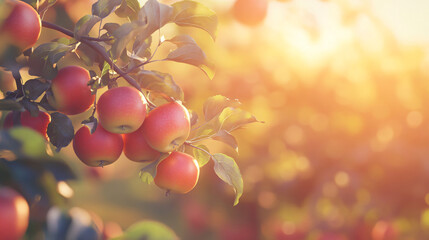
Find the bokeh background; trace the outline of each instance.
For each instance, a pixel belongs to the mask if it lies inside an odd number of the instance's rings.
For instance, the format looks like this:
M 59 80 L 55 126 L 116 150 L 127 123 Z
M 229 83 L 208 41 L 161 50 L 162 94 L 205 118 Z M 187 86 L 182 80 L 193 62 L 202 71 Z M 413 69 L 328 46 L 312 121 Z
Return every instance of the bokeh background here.
M 138 173 L 144 165 L 131 162 L 123 156 L 115 164 L 101 168 L 87 168 L 77 159 L 70 147 L 63 149 L 61 154 L 78 174 L 79 179 L 68 183 L 72 191 L 65 191 L 70 206 L 78 206 L 91 211 L 105 222 L 115 222 L 125 229 L 137 220 L 150 219 L 162 222 L 174 230 L 181 239 L 191 240 L 195 239 L 250 240 L 256 239 L 279 240 L 306 239 L 313 240 L 429 240 L 429 94 L 429 2 L 422 0 L 310 0 L 270 1 L 266 18 L 257 26 L 247 26 L 237 21 L 231 11 L 234 0 L 198 0 L 217 12 L 219 19 L 218 35 L 215 42 L 204 31 L 168 25 L 161 29 L 161 34 L 168 38 L 178 33 L 191 34 L 217 67 L 216 76 L 211 81 L 199 69 L 179 63 L 161 62 L 148 65 L 148 69 L 157 69 L 170 73 L 185 92 L 185 106 L 201 114 L 205 99 L 218 94 L 239 100 L 244 108 L 266 123 L 256 123 L 234 133 L 239 143 L 239 154 L 229 147 L 216 142 L 208 143 L 212 152 L 223 151 L 236 159 L 244 180 L 244 193 L 239 204 L 233 208 L 234 191 L 214 175 L 212 163 L 202 167 L 198 186 L 190 194 L 165 196 L 165 191 L 140 181 Z M 45 19 L 70 29 L 81 16 L 89 14 L 93 1 L 81 0 L 63 0 L 46 13 Z M 63 36 L 43 28 L 41 42 Z M 165 45 L 156 53 L 159 58 L 166 54 L 173 46 Z M 72 118 L 76 126 L 91 113 Z M 59 63 L 66 65 L 77 60 L 70 57 Z

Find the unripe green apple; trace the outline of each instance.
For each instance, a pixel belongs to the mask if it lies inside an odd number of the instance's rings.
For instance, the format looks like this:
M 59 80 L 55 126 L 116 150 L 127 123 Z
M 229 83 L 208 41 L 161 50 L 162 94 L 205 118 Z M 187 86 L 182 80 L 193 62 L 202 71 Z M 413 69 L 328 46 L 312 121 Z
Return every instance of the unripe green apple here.
M 154 179 L 155 184 L 159 187 L 170 191 L 183 194 L 187 193 L 193 189 L 197 183 L 199 176 L 199 166 L 197 161 L 191 156 L 185 153 L 179 152 L 172 152 L 169 156 L 161 161 L 157 166 L 157 170 L 156 175 Z
M 6 43 L 14 45 L 22 49 L 26 49 L 33 46 L 37 41 L 40 35 L 41 29 L 41 22 L 40 18 L 38 14 L 32 6 L 22 1 L 10 0 L 5 0 L 5 7 L 10 9 L 10 13 L 3 22 L 0 28 L 0 36 Z
M 185 142 L 189 135 L 190 131 L 190 119 L 188 110 L 179 102 L 170 102 L 156 108 L 149 113 L 144 122 L 142 128 L 143 134 L 148 144 L 157 151 L 164 152 L 172 152 Z
M 68 115 L 73 115 L 81 113 L 89 109 L 94 102 L 95 96 L 91 92 L 88 82 L 90 80 L 90 76 L 89 72 L 85 69 L 79 66 L 68 66 L 59 70 L 57 75 L 52 81 L 51 87 L 52 95 L 48 95 L 48 100 L 49 104 L 56 108 L 58 111 Z
M 139 162 L 152 161 L 156 160 L 161 156 L 160 152 L 155 150 L 148 145 L 143 135 L 143 129 L 141 126 L 139 129 L 131 133 L 123 134 L 124 146 L 124 153 L 126 157 L 132 161 Z
M 51 120 L 51 116 L 48 113 L 40 111 L 37 117 L 32 117 L 29 111 L 25 111 L 20 113 L 20 122 L 22 126 L 28 127 L 38 132 L 47 139 L 48 139 L 47 132 L 47 128 Z M 6 129 L 10 128 L 14 126 L 13 119 L 13 112 L 10 112 L 6 115 L 4 123 L 4 128 Z
M 29 221 L 29 206 L 26 200 L 19 193 L 12 189 L 8 187 L 0 187 L 0 240 L 18 240 L 23 236 L 27 229 Z
M 132 87 L 124 86 L 126 87 L 119 87 L 110 89 L 101 95 L 97 103 L 97 111 L 100 124 L 108 131 L 114 133 L 130 133 L 136 131 L 142 124 L 145 119 L 147 111 L 146 108 L 146 101 L 141 92 Z
M 243 24 L 250 26 L 254 26 L 260 24 L 265 18 L 267 14 L 268 4 L 268 0 L 236 0 L 232 8 L 232 13 L 236 20 Z
M 98 125 L 94 133 L 91 134 L 90 129 L 86 126 L 81 127 L 76 133 L 73 142 L 73 148 L 78 158 L 84 163 L 89 166 L 95 167 L 100 166 L 105 166 L 110 164 L 116 161 L 120 156 L 122 152 L 123 148 L 123 143 L 122 136 L 119 134 L 112 133 L 105 130 L 102 126 Z

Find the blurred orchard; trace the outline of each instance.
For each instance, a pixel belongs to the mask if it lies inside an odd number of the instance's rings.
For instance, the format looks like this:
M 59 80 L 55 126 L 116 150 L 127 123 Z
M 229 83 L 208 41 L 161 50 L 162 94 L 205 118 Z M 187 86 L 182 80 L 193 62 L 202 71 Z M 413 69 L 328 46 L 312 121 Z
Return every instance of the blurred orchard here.
M 210 163 L 201 169 L 201 175 L 196 188 L 186 195 L 171 194 L 165 197 L 165 191 L 142 182 L 138 174 L 142 164 L 129 161 L 123 156 L 113 165 L 97 168 L 86 167 L 77 158 L 70 145 L 60 152 L 77 175 L 78 179 L 57 185 L 58 190 L 67 200 L 68 205 L 85 209 L 104 222 L 125 229 L 136 222 L 147 219 L 162 222 L 174 231 L 180 239 L 191 240 L 215 239 L 228 240 L 305 240 L 418 240 L 429 239 L 429 92 L 429 2 L 422 0 L 409 1 L 401 0 L 297 0 L 269 1 L 266 14 L 258 24 L 240 22 L 233 10 L 234 0 L 199 0 L 217 13 L 219 21 L 216 42 L 201 30 L 167 25 L 160 30 L 166 38 L 174 34 L 183 33 L 191 35 L 216 65 L 216 76 L 211 80 L 196 67 L 173 62 L 154 62 L 147 66 L 150 70 L 164 70 L 174 75 L 176 83 L 183 88 L 186 106 L 200 114 L 205 99 L 218 94 L 241 101 L 243 108 L 254 114 L 262 123 L 254 123 L 237 132 L 240 154 L 222 143 L 212 142 L 210 146 L 235 158 L 244 180 L 244 192 L 238 205 L 231 206 L 235 196 L 232 188 L 218 180 Z M 70 29 L 81 16 L 91 13 L 92 0 L 62 0 L 46 13 L 44 19 Z M 54 31 L 43 28 L 40 42 L 64 36 Z M 90 116 L 89 112 L 71 117 L 75 126 Z M 67 65 L 77 60 L 72 57 L 67 57 L 58 64 Z M 171 50 L 164 46 L 156 52 L 162 57 Z M 170 4 L 175 1 L 160 1 Z

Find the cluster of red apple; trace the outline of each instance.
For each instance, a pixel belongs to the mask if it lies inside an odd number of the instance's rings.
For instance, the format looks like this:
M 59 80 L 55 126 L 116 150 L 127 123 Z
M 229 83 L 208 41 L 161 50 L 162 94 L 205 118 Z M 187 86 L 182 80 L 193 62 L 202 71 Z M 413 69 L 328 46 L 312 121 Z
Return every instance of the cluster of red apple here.
M 96 106 L 99 122 L 93 134 L 88 126 L 83 126 L 76 132 L 73 142 L 73 149 L 80 160 L 87 165 L 93 167 L 109 165 L 117 160 L 123 151 L 126 157 L 133 161 L 140 162 L 157 161 L 163 153 L 173 152 L 157 166 L 157 173 L 154 180 L 159 187 L 181 193 L 189 192 L 196 184 L 199 174 L 199 167 L 197 162 L 191 155 L 174 151 L 185 142 L 190 132 L 190 120 L 188 110 L 179 102 L 172 102 L 159 106 L 147 114 L 147 104 L 143 94 L 133 87 L 124 86 L 110 89 L 101 95 Z M 79 114 L 91 108 L 95 99 L 88 85 L 90 78 L 89 72 L 84 68 L 77 66 L 69 66 L 60 69 L 57 75 L 52 81 L 51 85 L 52 95 L 48 96 L 48 102 L 60 112 L 69 115 Z M 51 118 L 46 112 L 40 112 L 36 118 L 26 111 L 20 115 L 21 125 L 35 129 L 47 138 L 46 131 Z M 11 111 L 6 117 L 4 127 L 9 128 L 13 126 L 13 115 Z
M 92 134 L 87 126 L 83 126 L 76 132 L 73 142 L 73 147 L 76 154 L 81 161 L 90 166 L 104 166 L 115 162 L 123 151 L 130 160 L 138 162 L 154 161 L 160 159 L 162 153 L 172 153 L 157 165 L 157 173 L 154 180 L 159 187 L 181 193 L 189 192 L 195 186 L 199 176 L 199 167 L 197 162 L 191 155 L 174 151 L 185 142 L 190 132 L 190 122 L 188 110 L 180 102 L 173 102 L 157 107 L 147 114 L 146 100 L 140 91 L 131 87 L 120 87 L 109 89 L 100 97 L 96 106 L 99 123 Z M 79 114 L 86 111 L 93 105 L 95 98 L 88 85 L 90 74 L 86 69 L 78 66 L 68 66 L 59 70 L 57 75 L 51 82 L 51 94 L 47 96 L 48 103 L 62 113 L 69 115 Z M 4 21 L 0 31 L 1 37 L 21 49 L 25 49 L 34 45 L 39 38 L 41 27 L 41 22 L 38 13 L 29 5 L 23 2 L 10 0 L 6 2 L 10 14 Z M 20 125 L 32 128 L 40 133 L 48 140 L 47 129 L 51 119 L 50 115 L 45 112 L 39 112 L 37 117 L 32 117 L 29 111 L 20 113 Z M 14 115 L 11 111 L 5 118 L 4 128 L 14 127 Z

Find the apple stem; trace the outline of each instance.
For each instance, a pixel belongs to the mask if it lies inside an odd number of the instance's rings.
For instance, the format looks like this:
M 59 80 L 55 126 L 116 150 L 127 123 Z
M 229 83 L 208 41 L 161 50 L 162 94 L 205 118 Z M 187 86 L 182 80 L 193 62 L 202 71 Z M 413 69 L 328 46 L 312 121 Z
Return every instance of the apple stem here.
M 169 197 L 169 196 L 171 192 L 169 189 L 165 192 L 165 196 L 168 197 Z
M 101 160 L 98 166 L 102 168 L 103 168 L 105 164 L 104 165 L 105 161 L 103 160 Z

